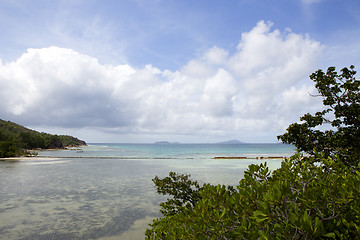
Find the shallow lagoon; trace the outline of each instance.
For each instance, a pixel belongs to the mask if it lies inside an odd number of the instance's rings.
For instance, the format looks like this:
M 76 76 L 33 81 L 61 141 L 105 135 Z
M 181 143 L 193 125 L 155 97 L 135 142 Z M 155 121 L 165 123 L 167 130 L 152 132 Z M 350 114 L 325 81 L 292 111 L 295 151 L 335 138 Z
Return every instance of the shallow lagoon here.
M 293 152 L 293 147 L 279 144 L 257 144 L 231 145 L 197 144 L 95 144 L 80 149 L 39 152 L 39 158 L 33 158 L 12 162 L 0 162 L 0 239 L 144 239 L 144 231 L 153 218 L 159 217 L 159 203 L 165 198 L 157 194 L 151 179 L 156 175 L 164 177 L 171 171 L 191 174 L 192 178 L 204 183 L 237 185 L 248 165 L 252 163 L 259 163 L 267 161 L 271 169 L 280 166 L 281 160 L 277 159 L 264 160 L 248 159 L 212 159 L 218 156 L 244 156 L 250 158 L 265 156 L 290 156 Z

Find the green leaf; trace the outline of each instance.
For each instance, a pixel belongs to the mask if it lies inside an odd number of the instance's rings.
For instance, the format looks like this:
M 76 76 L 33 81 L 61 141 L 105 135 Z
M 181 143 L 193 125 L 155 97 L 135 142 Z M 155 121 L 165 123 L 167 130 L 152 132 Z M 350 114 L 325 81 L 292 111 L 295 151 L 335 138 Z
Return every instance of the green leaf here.
M 329 233 L 327 233 L 321 236 L 325 237 L 330 238 L 335 238 L 336 234 L 335 236 L 335 233 L 331 232 Z

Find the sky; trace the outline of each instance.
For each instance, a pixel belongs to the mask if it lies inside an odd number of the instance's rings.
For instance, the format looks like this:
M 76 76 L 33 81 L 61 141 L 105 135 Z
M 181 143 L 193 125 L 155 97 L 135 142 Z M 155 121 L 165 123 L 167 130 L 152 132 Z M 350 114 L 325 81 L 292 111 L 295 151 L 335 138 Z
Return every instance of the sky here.
M 284 133 L 289 124 L 299 121 L 299 117 L 308 112 L 313 113 L 322 109 L 322 98 L 310 96 L 317 93 L 309 75 L 317 70 L 334 66 L 338 69 L 352 65 L 358 68 L 360 52 L 360 1 L 356 0 L 132 0 L 0 0 L 0 119 L 12 121 L 38 131 L 75 136 L 88 142 L 149 143 L 159 141 L 194 143 L 211 143 L 234 139 L 251 143 L 277 142 L 276 136 Z

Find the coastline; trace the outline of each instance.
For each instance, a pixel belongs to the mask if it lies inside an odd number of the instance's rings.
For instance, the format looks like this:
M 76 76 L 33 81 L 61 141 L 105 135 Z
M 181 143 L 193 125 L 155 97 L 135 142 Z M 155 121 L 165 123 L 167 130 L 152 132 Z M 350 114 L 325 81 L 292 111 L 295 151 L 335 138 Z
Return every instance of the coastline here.
M 0 163 L 1 161 L 6 162 L 14 162 L 30 160 L 35 160 L 48 161 L 57 160 L 61 158 L 59 157 L 40 157 L 36 156 L 32 157 L 33 156 L 28 157 L 22 156 L 24 157 L 14 157 L 4 158 L 0 158 Z
M 130 159 L 128 160 L 135 159 L 152 159 L 157 160 L 176 159 L 180 159 L 182 158 L 172 157 L 116 157 L 98 156 L 94 157 L 88 156 L 84 157 L 84 156 L 52 156 L 53 157 L 47 156 L 21 156 L 23 157 L 18 157 L 0 158 L 0 161 L 14 161 L 35 160 L 46 160 L 67 159 L 79 159 L 83 158 L 92 159 L 114 159 L 125 160 Z M 232 156 L 218 156 L 216 157 L 210 157 L 207 159 L 222 160 L 245 160 L 249 159 L 256 160 L 276 160 L 285 159 L 288 157 L 275 156 L 271 156 L 263 157 L 265 156 L 257 157 L 248 157 L 240 156 L 236 157 Z M 193 158 L 185 158 L 188 159 L 195 159 Z
M 27 160 L 31 159 L 33 160 L 37 160 L 37 158 L 44 160 L 50 160 L 56 159 L 63 158 L 65 157 L 53 157 L 41 156 L 33 155 L 35 156 L 28 155 L 24 155 L 22 156 L 14 157 L 0 158 L 0 162 L 2 161 L 6 161 L 11 162 Z M 89 145 L 80 145 L 78 146 L 67 146 L 63 148 L 57 148 L 41 149 L 43 148 L 35 149 L 25 149 L 25 151 L 27 151 L 31 153 L 33 153 L 45 151 L 59 151 L 64 150 L 79 151 L 83 150 L 82 147 L 85 147 Z

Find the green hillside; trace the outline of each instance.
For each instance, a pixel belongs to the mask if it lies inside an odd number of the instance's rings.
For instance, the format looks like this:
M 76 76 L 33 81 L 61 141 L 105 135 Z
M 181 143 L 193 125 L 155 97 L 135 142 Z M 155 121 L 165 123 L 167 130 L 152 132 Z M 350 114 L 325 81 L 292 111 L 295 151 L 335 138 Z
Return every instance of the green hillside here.
M 68 147 L 75 146 L 86 145 L 86 142 L 78 139 L 74 137 L 66 135 L 54 135 L 46 133 L 41 133 L 24 127 L 15 123 L 9 121 L 5 121 L 0 119 L 0 158 L 9 157 L 20 156 L 28 154 L 26 150 L 35 149 L 62 149 Z

